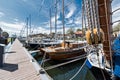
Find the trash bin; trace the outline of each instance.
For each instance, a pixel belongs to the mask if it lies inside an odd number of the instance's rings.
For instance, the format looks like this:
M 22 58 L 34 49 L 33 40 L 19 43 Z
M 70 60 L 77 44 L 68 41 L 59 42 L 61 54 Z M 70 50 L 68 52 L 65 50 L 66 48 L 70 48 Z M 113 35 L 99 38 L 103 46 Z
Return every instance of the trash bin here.
M 5 45 L 4 44 L 0 44 L 0 67 L 3 67 L 4 57 L 4 49 Z

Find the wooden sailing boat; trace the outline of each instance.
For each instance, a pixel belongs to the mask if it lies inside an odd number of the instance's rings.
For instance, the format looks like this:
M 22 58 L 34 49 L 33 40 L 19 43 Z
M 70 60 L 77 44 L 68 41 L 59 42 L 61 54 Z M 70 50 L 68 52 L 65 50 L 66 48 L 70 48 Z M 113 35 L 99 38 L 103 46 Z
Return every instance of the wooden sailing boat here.
M 51 47 L 43 48 L 39 49 L 42 50 L 40 51 L 47 54 L 50 58 L 50 59 L 57 60 L 65 60 L 77 58 L 81 55 L 86 55 L 85 50 L 84 52 L 85 45 L 82 41 L 82 43 L 74 43 L 64 42 L 60 45 L 62 46 L 57 47 L 59 46 L 55 47 Z
M 39 49 L 42 50 L 40 51 L 45 53 L 51 58 L 49 59 L 58 60 L 66 60 L 76 58 L 84 55 L 85 57 L 86 55 L 86 51 L 85 53 L 84 48 L 86 47 L 85 43 L 86 44 L 85 42 L 81 42 L 77 43 L 78 42 L 74 43 L 76 42 L 72 43 L 74 42 L 69 42 L 65 41 L 65 34 L 64 19 L 64 0 L 62 1 L 63 7 L 63 22 L 62 20 L 63 24 L 63 39 L 64 39 L 63 43 L 59 46 L 51 47 L 43 48 Z
M 88 44 L 89 42 L 90 47 L 88 51 L 89 55 L 87 57 L 86 65 L 91 69 L 93 73 L 95 76 L 95 77 L 97 76 L 97 80 L 111 80 L 111 78 L 114 75 L 119 77 L 120 75 L 117 71 L 115 74 L 115 71 L 113 69 L 113 62 L 112 55 L 111 44 L 111 40 L 110 36 L 111 38 L 112 27 L 111 22 L 112 24 L 111 17 L 111 0 L 83 0 L 84 2 L 85 8 L 84 8 L 88 14 L 87 13 L 88 23 L 90 26 L 91 24 L 90 29 L 91 30 L 86 31 L 86 37 Z M 97 75 L 96 74 L 96 73 L 94 74 L 95 70 L 99 70 L 101 74 Z M 93 26 L 95 22 L 96 26 L 96 28 Z M 116 80 L 117 79 L 113 79 L 113 77 L 112 80 Z M 104 31 L 100 31 L 100 29 L 102 30 Z M 119 66 L 118 64 L 115 65 Z M 92 10 L 93 12 L 93 13 L 91 12 Z M 120 68 L 120 66 L 119 68 L 118 71 Z M 97 34 L 96 32 L 97 30 Z M 108 74 L 109 73 L 111 74 Z M 100 75 L 102 76 L 99 76 Z

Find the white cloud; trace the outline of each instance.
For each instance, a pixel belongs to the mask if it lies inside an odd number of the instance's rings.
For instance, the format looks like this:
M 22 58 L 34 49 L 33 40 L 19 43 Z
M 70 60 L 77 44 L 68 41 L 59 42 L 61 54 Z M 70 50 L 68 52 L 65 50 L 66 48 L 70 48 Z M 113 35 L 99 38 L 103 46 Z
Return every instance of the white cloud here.
M 51 19 L 51 22 L 54 23 L 55 23 L 55 17 L 54 15 Z M 57 15 L 57 19 L 59 19 L 60 15 Z
M 16 17 L 14 20 L 14 21 L 18 22 L 19 21 Z
M 114 14 L 113 12 L 112 18 L 112 22 L 116 22 L 114 21 L 120 20 L 120 10 L 116 11 Z M 120 8 L 120 5 L 119 0 L 113 0 L 112 5 L 112 11 L 116 10 L 116 9 Z M 118 23 L 119 22 L 113 24 L 113 26 L 117 25 Z
M 65 18 L 70 18 L 74 13 L 76 9 L 76 6 L 72 3 L 68 8 L 69 12 L 66 16 Z
M 24 23 L 11 23 L 3 22 L 4 21 L 0 22 L 0 25 L 5 27 L 8 28 L 13 28 L 19 30 L 21 30 L 24 25 Z
M 34 29 L 33 33 L 35 34 L 40 33 L 45 33 L 49 34 L 50 32 L 51 31 L 42 27 L 36 27 L 38 28 Z
M 14 23 L 10 23 L 1 21 L 0 24 L 1 28 L 2 26 L 3 31 L 8 31 L 6 32 L 10 33 L 11 36 L 11 33 L 18 33 L 16 34 L 20 33 L 20 31 L 24 26 L 25 24 L 22 22 L 16 23 L 18 22 Z
M 80 15 L 78 18 L 77 16 L 74 22 L 74 23 L 78 25 L 82 24 L 82 19 Z
M 0 12 L 0 17 L 4 16 L 5 14 L 2 12 Z

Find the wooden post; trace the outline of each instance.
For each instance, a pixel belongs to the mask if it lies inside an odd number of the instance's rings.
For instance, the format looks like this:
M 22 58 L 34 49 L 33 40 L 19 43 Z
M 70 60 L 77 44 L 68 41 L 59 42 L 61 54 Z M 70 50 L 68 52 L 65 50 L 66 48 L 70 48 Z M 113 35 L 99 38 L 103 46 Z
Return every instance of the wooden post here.
M 4 45 L 2 44 L 0 44 L 0 67 L 3 67 L 3 62 L 4 56 L 3 58 L 4 50 Z

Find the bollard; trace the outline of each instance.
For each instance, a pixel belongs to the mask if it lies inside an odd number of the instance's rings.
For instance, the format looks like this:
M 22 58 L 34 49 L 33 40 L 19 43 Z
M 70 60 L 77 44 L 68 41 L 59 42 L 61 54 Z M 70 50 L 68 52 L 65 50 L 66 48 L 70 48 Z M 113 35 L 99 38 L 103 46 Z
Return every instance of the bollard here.
M 5 45 L 4 44 L 0 44 L 0 67 L 3 67 L 3 60 L 4 62 L 3 58 L 4 60 L 3 54 L 4 56 L 4 47 Z

